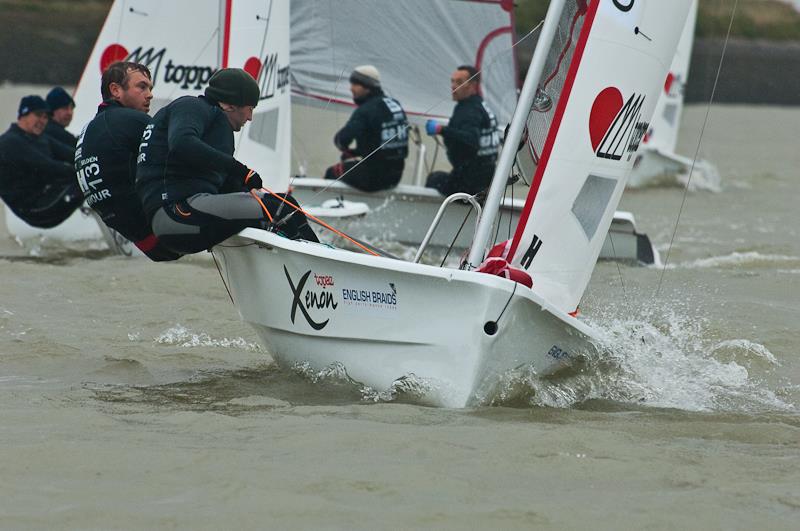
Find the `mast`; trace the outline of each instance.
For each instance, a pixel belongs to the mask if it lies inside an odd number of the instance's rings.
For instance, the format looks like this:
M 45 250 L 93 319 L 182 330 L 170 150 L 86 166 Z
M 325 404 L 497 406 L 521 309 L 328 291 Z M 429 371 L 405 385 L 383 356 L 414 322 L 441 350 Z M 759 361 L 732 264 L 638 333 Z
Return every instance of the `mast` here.
M 469 253 L 468 268 L 474 270 L 482 261 L 491 235 L 492 229 L 515 158 L 517 153 L 516 148 L 522 136 L 527 118 L 539 85 L 549 50 L 555 36 L 559 20 L 565 4 L 565 0 L 552 0 L 548 8 L 541 34 L 532 58 L 509 130 L 495 170 L 483 212 Z

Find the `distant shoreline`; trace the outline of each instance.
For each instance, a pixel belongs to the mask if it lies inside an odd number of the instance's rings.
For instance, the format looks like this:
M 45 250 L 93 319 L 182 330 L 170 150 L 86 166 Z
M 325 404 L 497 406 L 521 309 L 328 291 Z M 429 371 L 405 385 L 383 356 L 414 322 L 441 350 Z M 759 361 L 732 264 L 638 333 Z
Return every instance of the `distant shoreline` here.
M 0 33 L 0 84 L 4 81 L 16 84 L 57 85 L 76 85 L 105 18 L 111 0 L 94 0 L 74 9 L 43 10 L 41 2 L 33 2 L 24 9 L 20 8 L 21 0 L 1 0 L 4 31 Z M 800 71 L 800 41 L 785 40 L 775 41 L 735 38 L 730 40 L 714 101 L 725 103 L 800 105 L 800 76 L 792 74 Z M 724 41 L 718 38 L 698 38 L 695 42 L 686 94 L 687 102 L 708 102 L 711 93 Z M 521 64 L 526 64 L 532 52 L 531 45 L 522 44 L 518 49 Z
M 800 71 L 800 41 L 774 41 L 733 38 L 729 41 L 714 99 L 718 103 L 745 104 L 800 105 L 800 76 L 792 74 Z M 686 103 L 707 103 L 711 95 L 724 43 L 723 39 L 711 38 L 701 39 L 694 42 L 688 82 L 685 91 Z M 525 65 L 532 53 L 532 46 L 520 51 L 520 63 Z

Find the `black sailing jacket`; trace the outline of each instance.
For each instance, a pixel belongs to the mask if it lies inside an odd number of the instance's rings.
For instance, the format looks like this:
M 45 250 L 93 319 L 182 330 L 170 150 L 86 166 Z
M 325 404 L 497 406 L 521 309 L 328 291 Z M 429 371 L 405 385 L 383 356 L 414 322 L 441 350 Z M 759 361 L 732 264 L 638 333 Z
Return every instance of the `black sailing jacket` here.
M 214 101 L 202 96 L 184 96 L 173 101 L 155 115 L 143 133 L 137 167 L 136 188 L 149 220 L 163 204 L 171 203 L 201 193 L 215 194 L 241 191 L 241 179 L 234 176 L 242 165 L 232 157 L 234 150 L 234 138 L 233 131 L 223 111 Z
M 355 139 L 356 145 L 352 152 L 357 155 L 364 157 L 379 149 L 371 158 L 386 160 L 404 160 L 408 154 L 408 124 L 405 112 L 398 101 L 385 95 L 381 90 L 373 90 L 367 98 L 359 104 L 344 127 L 335 134 L 334 141 L 335 145 L 342 151 L 347 150 L 351 142 Z
M 64 144 L 52 140 L 44 134 L 37 136 L 26 133 L 15 122 L 0 138 L 0 196 L 15 213 L 24 219 L 28 211 L 35 207 L 44 187 L 49 184 L 67 185 L 74 182 L 74 174 L 72 166 L 73 150 Z
M 108 101 L 101 104 L 96 115 L 83 130 L 79 138 L 75 156 L 75 171 L 86 202 L 100 215 L 104 222 L 135 243 L 150 234 L 151 230 L 134 187 L 139 146 L 143 131 L 151 119 L 146 113 L 124 107 L 116 101 Z

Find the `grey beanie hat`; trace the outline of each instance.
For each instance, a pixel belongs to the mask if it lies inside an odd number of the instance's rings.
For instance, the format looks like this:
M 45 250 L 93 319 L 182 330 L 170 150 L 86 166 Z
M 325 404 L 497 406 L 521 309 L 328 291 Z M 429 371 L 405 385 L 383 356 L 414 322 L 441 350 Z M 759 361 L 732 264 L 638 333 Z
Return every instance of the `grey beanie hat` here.
M 350 76 L 349 81 L 354 84 L 359 84 L 367 88 L 374 89 L 381 88 L 380 75 L 378 69 L 371 65 L 363 65 L 355 68 Z
M 233 68 L 220 69 L 209 78 L 209 83 L 205 90 L 206 97 L 214 100 L 220 102 L 238 106 L 256 106 L 259 100 L 260 94 L 260 89 L 257 83 L 253 77 L 243 69 Z

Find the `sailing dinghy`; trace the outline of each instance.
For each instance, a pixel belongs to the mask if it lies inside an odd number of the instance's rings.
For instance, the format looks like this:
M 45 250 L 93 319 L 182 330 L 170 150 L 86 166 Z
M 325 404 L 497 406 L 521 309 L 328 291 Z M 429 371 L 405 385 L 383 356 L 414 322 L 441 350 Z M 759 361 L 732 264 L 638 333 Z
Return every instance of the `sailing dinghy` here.
M 276 362 L 323 370 L 333 365 L 343 368 L 352 380 L 380 391 L 411 379 L 426 390 L 421 400 L 445 407 L 463 407 L 484 402 L 504 374 L 524 367 L 543 375 L 554 373 L 593 349 L 593 331 L 576 314 L 633 163 L 634 153 L 648 127 L 692 0 L 552 0 L 528 73 L 467 260 L 461 269 L 423 265 L 402 260 L 347 251 L 315 243 L 288 240 L 271 232 L 248 228 L 213 249 L 222 267 L 222 275 L 241 317 L 252 325 Z M 516 163 L 533 183 L 512 239 L 492 246 L 496 217 L 508 176 Z M 526 139 L 519 155 L 515 149 L 524 134 Z
M 649 128 L 643 139 L 628 182 L 628 188 L 642 188 L 661 184 L 686 186 L 690 173 L 693 173 L 690 185 L 693 189 L 701 189 L 711 191 L 720 191 L 719 173 L 712 163 L 705 160 L 694 161 L 690 158 L 676 153 L 681 117 L 684 106 L 684 95 L 689 72 L 698 8 L 697 0 L 694 0 L 681 37 Z

